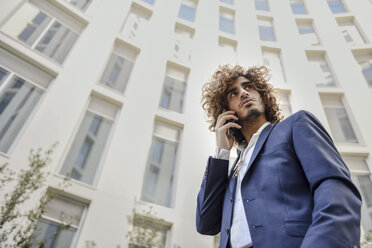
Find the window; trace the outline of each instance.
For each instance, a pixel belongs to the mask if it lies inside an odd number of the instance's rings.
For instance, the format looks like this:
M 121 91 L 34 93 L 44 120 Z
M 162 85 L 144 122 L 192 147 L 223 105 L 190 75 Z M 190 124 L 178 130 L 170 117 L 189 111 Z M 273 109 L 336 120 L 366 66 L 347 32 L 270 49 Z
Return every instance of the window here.
M 236 52 L 237 42 L 233 40 L 228 39 L 221 37 L 219 37 L 219 50 L 220 50 L 219 54 L 219 58 L 221 58 L 221 63 L 227 63 L 236 64 L 237 62 L 237 54 Z
M 162 95 L 160 101 L 160 107 L 181 113 L 183 113 L 184 101 L 186 89 L 186 84 L 188 73 L 187 71 L 180 69 L 176 66 L 168 65 L 167 68 L 166 75 L 164 80 L 163 89 Z
M 270 11 L 268 3 L 268 0 L 255 0 L 255 6 L 256 10 Z
M 46 210 L 38 221 L 34 233 L 32 234 L 32 238 L 37 244 L 44 241 L 44 245 L 42 247 L 48 248 L 57 247 L 71 247 L 73 243 L 76 238 L 78 231 L 81 227 L 86 210 L 86 205 L 82 203 L 60 196 L 55 198 L 47 205 Z M 68 228 L 64 227 L 65 224 L 70 226 Z
M 325 57 L 323 54 L 307 54 L 308 61 L 310 62 L 311 68 L 314 72 L 314 76 L 318 78 L 317 79 L 316 86 L 321 87 L 335 87 L 336 85 L 333 75 L 333 74 L 330 69 Z
M 117 111 L 117 107 L 107 102 L 96 97 L 91 97 L 90 103 L 76 135 L 61 169 L 60 174 L 70 177 L 88 184 L 95 184 L 96 177 L 99 166 L 103 156 Z
M 91 2 L 91 0 L 67 0 L 65 1 L 69 2 L 76 7 L 81 10 L 85 10 Z
M 366 43 L 357 27 L 352 19 L 348 21 L 339 21 L 338 23 L 340 31 L 344 37 L 346 42 L 351 45 L 363 45 Z
M 303 0 L 290 0 L 290 4 L 293 14 L 307 14 L 307 11 L 304 3 Z
M 174 32 L 175 32 L 175 40 L 174 45 L 173 56 L 178 59 L 187 60 L 191 60 L 192 48 L 192 39 L 194 34 L 194 30 L 187 27 L 183 25 L 176 24 Z
M 166 248 L 167 235 L 170 228 L 170 224 L 164 222 L 164 221 L 146 216 L 142 216 L 135 213 L 133 220 L 133 225 L 129 239 L 129 248 L 139 248 L 143 247 L 162 248 Z
M 320 43 L 318 37 L 314 30 L 313 25 L 311 22 L 297 22 L 297 25 L 299 33 L 300 34 L 303 41 L 306 45 L 312 45 L 310 46 L 319 45 Z
M 269 68 L 271 70 L 272 78 L 271 80 L 274 85 L 280 83 L 284 83 L 285 81 L 285 77 L 281 60 L 281 56 L 280 51 L 268 49 L 263 49 L 262 52 L 263 60 L 263 64 Z
M 173 195 L 175 175 L 177 160 L 178 146 L 180 138 L 180 128 L 160 121 L 156 121 L 153 136 L 152 142 L 144 178 L 141 197 L 142 200 L 168 207 L 171 207 L 173 202 Z
M 124 92 L 126 88 L 137 54 L 137 51 L 130 47 L 126 46 L 116 45 L 112 54 L 107 64 L 104 72 L 100 80 L 100 83 L 121 92 Z
M 5 24 L 2 28 L 2 31 L 24 43 L 25 44 L 35 50 L 60 63 L 62 63 L 76 41 L 82 29 L 82 25 L 74 22 L 70 17 L 68 22 L 72 26 L 67 26 L 59 20 L 57 20 L 48 13 L 27 1 Z
M 358 143 L 358 141 L 351 123 L 348 115 L 346 111 L 343 103 L 340 97 L 325 96 L 321 96 L 321 100 L 331 131 L 332 135 L 336 143 Z
M 155 1 L 156 0 L 143 0 L 143 1 L 148 3 L 152 5 L 154 5 Z
M 353 182 L 356 186 L 360 192 L 362 197 L 362 206 L 361 213 L 362 217 L 361 219 L 361 223 L 365 231 L 372 230 L 372 189 L 371 174 L 368 168 L 367 162 L 365 157 L 357 156 L 343 156 L 343 160 L 348 167 L 351 173 L 351 178 Z
M 292 114 L 292 111 L 289 99 L 289 94 L 284 92 L 280 92 L 279 97 L 279 102 L 281 113 L 284 117 L 287 117 Z
M 233 5 L 234 3 L 234 1 L 232 0 L 219 0 L 222 2 Z
M 0 152 L 7 154 L 17 139 L 25 125 L 35 109 L 42 96 L 53 78 L 48 74 L 5 51 L 0 48 Z
M 193 22 L 195 21 L 196 8 L 197 4 L 196 1 L 190 0 L 182 0 L 182 2 L 179 10 L 178 17 Z
M 354 54 L 354 56 L 359 65 L 360 65 L 361 71 L 369 87 L 372 87 L 372 54 L 371 52 L 369 53 L 364 53 Z
M 14 138 L 20 131 L 24 123 L 29 117 L 36 104 L 37 104 L 45 90 L 46 89 L 24 79 L 5 69 L 0 67 L 2 72 L 7 74 L 7 77 L 3 76 L 5 87 L 1 90 L 0 97 L 0 151 L 6 153 L 7 153 L 14 140 Z
M 124 37 L 139 42 L 144 39 L 144 37 L 148 31 L 149 27 L 149 21 L 152 15 L 152 12 L 145 8 L 133 2 L 129 12 L 123 27 L 121 33 Z
M 346 11 L 346 10 L 341 0 L 327 0 L 327 2 L 332 12 L 332 13 L 336 14 L 337 13 L 345 13 Z
M 258 22 L 259 36 L 261 41 L 276 41 L 275 35 L 274 32 L 273 25 L 271 20 L 259 19 L 258 18 Z
M 226 9 L 220 9 L 219 26 L 219 30 L 228 33 L 233 34 L 235 33 L 234 26 L 234 12 L 230 11 L 229 11 Z

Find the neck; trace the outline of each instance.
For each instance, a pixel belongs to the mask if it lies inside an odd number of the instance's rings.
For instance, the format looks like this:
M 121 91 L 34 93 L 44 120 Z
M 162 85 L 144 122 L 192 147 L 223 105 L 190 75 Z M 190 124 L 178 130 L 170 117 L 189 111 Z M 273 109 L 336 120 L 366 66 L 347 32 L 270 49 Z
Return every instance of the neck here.
M 261 114 L 257 119 L 253 120 L 251 120 L 242 124 L 242 128 L 240 130 L 248 143 L 253 135 L 267 120 L 264 114 Z

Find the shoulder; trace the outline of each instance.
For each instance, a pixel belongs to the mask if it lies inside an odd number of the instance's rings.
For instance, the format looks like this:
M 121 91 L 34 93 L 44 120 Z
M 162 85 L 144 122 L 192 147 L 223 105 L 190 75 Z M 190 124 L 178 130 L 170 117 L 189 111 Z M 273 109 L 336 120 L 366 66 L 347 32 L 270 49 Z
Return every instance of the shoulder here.
M 297 127 L 301 129 L 305 127 L 309 128 L 312 127 L 321 127 L 323 130 L 323 126 L 317 117 L 309 111 L 305 110 L 300 110 L 287 117 L 283 120 L 276 124 L 276 128 L 283 129 L 291 129 Z
M 305 110 L 302 110 L 298 111 L 288 117 L 287 116 L 288 121 L 291 121 L 292 123 L 297 122 L 312 122 L 319 123 L 319 121 L 317 117 L 309 111 Z

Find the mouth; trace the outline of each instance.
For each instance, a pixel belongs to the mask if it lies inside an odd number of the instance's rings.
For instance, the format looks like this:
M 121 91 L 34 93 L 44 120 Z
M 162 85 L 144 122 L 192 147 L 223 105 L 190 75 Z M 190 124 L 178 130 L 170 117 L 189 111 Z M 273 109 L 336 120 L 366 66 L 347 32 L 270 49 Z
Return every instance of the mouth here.
M 240 106 L 243 107 L 247 106 L 251 104 L 252 101 L 253 103 L 253 100 L 251 99 L 246 99 L 242 101 Z

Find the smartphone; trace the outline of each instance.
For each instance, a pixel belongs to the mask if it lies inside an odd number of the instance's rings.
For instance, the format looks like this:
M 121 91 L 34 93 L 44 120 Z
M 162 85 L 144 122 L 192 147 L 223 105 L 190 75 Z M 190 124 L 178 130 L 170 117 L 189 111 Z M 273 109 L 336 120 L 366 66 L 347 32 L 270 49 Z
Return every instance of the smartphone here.
M 238 129 L 234 127 L 230 127 L 228 132 L 232 133 L 234 135 L 237 131 L 238 133 Z M 236 123 L 240 125 L 238 121 L 239 120 L 232 119 L 230 119 L 226 121 L 226 124 L 231 122 Z M 233 115 L 237 117 L 237 115 L 235 114 Z

